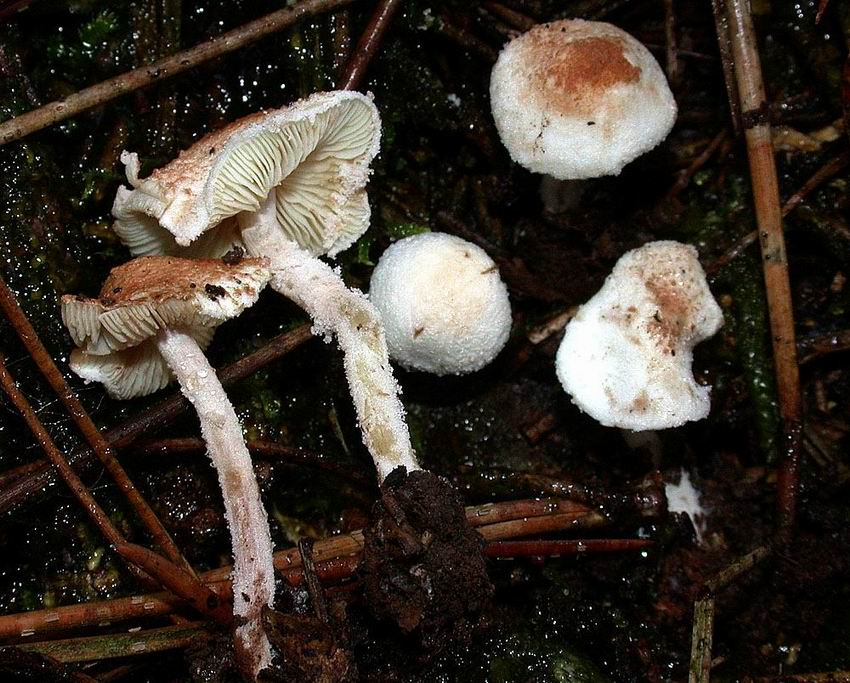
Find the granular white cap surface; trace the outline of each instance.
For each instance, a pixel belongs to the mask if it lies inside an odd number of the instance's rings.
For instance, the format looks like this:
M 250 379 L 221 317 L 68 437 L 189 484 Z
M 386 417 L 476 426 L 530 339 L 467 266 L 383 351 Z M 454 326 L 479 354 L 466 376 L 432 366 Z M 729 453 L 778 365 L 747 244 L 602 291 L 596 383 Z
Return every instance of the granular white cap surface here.
M 492 259 L 478 246 L 452 235 L 433 232 L 420 234 L 400 240 L 385 251 L 374 271 L 371 281 L 370 299 L 381 313 L 391 358 L 406 368 L 420 370 L 439 375 L 462 374 L 477 371 L 492 361 L 506 343 L 511 329 L 511 310 L 507 290 Z
M 626 32 L 610 24 L 575 19 L 538 25 L 511 41 L 502 51 L 492 71 L 490 84 L 491 108 L 499 134 L 514 161 L 532 171 L 547 174 L 559 179 L 583 179 L 618 174 L 627 163 L 658 145 L 667 135 L 675 122 L 677 107 L 662 70 L 647 48 Z
M 598 293 L 582 306 L 568 325 L 556 358 L 556 368 L 559 379 L 578 407 L 602 424 L 637 431 L 670 428 L 707 417 L 710 407 L 710 388 L 696 383 L 692 373 L 693 346 L 717 333 L 722 324 L 722 312 L 711 294 L 694 247 L 671 241 L 658 241 L 628 252 L 620 259 Z

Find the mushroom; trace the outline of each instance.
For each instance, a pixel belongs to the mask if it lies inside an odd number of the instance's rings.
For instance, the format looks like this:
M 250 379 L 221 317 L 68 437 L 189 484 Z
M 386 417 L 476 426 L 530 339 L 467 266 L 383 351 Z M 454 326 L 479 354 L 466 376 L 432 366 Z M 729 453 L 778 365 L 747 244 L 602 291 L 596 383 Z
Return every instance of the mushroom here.
M 710 409 L 710 387 L 697 385 L 691 370 L 694 346 L 717 333 L 723 322 L 722 312 L 712 296 L 694 247 L 672 241 L 657 241 L 628 252 L 621 257 L 597 294 L 581 307 L 568 325 L 556 358 L 557 374 L 564 388 L 578 407 L 602 424 L 637 431 L 670 428 L 707 417 Z
M 411 236 L 394 243 L 382 255 L 372 275 L 369 298 L 381 314 L 391 358 L 406 368 L 424 371 L 438 375 L 463 374 L 477 371 L 492 361 L 505 345 L 511 329 L 511 310 L 507 289 L 500 277 L 497 265 L 480 247 L 458 237 L 442 233 L 432 232 Z
M 380 140 L 380 120 L 371 98 L 355 92 L 318 93 L 287 108 L 251 115 L 201 139 L 168 165 L 141 181 L 135 156 L 123 155 L 132 189 L 120 191 L 114 206 L 115 230 L 135 253 L 219 254 L 233 246 L 243 246 L 251 255 L 268 257 L 272 274 L 270 286 L 305 309 L 314 321 L 314 332 L 335 337 L 344 354 L 345 370 L 364 441 L 374 461 L 383 493 L 373 515 L 375 534 L 367 534 L 365 552 L 395 526 L 407 541 L 384 556 L 385 561 L 368 563 L 363 582 L 379 591 L 395 593 L 399 600 L 374 613 L 402 625 L 433 624 L 428 630 L 450 632 L 453 622 L 477 614 L 490 590 L 481 536 L 467 523 L 459 496 L 450 483 L 422 469 L 416 460 L 389 359 L 379 312 L 361 292 L 347 288 L 339 273 L 317 257 L 344 250 L 368 228 L 370 213 L 365 186 Z M 451 608 L 457 619 L 447 620 L 439 598 L 444 592 L 431 590 L 435 580 L 442 587 L 448 577 L 457 593 Z M 458 555 L 466 560 L 454 570 L 439 560 Z M 415 609 L 419 617 L 412 620 L 406 610 Z M 417 491 L 424 491 L 425 508 Z
M 658 145 L 670 132 L 676 117 L 677 107 L 662 70 L 647 48 L 626 32 L 608 23 L 573 19 L 537 25 L 508 43 L 501 52 L 491 74 L 490 87 L 492 113 L 501 139 L 514 161 L 532 171 L 563 180 L 592 178 L 618 174 L 627 163 Z
M 238 660 L 254 677 L 271 662 L 270 646 L 261 621 L 263 607 L 272 605 L 274 595 L 273 550 L 266 516 L 239 420 L 203 350 L 210 343 L 215 327 L 251 306 L 270 277 L 267 261 L 261 259 L 225 260 L 193 260 L 161 256 L 138 258 L 112 270 L 97 299 L 65 295 L 62 300 L 62 318 L 78 348 L 71 353 L 70 366 L 82 378 L 103 383 L 110 396 L 121 399 L 149 394 L 163 388 L 175 375 L 183 393 L 195 407 L 210 457 L 217 471 L 231 534 L 234 559 L 233 583 L 234 613 L 239 619 L 235 641 Z
M 369 227 L 370 211 L 365 189 L 370 163 L 379 150 L 380 120 L 372 100 L 361 93 L 341 91 L 314 95 L 285 108 L 252 114 L 202 138 L 175 160 L 141 181 L 138 177 L 138 160 L 132 153 L 122 155 L 133 190 L 122 188 L 115 199 L 115 231 L 135 254 L 172 253 L 188 256 L 219 255 L 234 246 L 245 246 L 252 255 L 269 257 L 273 274 L 271 286 L 303 307 L 313 319 L 315 333 L 335 336 L 345 355 L 345 369 L 364 439 L 382 480 L 394 468 L 418 469 L 386 348 L 386 342 L 377 312 L 361 293 L 347 288 L 338 273 L 316 257 L 326 254 L 332 256 L 349 246 Z

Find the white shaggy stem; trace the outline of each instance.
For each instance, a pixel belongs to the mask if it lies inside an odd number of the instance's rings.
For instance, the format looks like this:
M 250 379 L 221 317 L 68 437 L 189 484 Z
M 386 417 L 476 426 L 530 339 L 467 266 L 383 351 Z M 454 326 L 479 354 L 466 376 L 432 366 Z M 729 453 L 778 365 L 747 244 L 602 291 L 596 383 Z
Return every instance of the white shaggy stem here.
M 195 407 L 209 455 L 217 472 L 224 500 L 226 518 L 230 529 L 234 556 L 233 585 L 234 614 L 237 618 L 236 639 L 237 656 L 254 677 L 271 662 L 270 645 L 261 622 L 263 606 L 272 606 L 274 594 L 273 550 L 266 513 L 261 500 L 251 461 L 237 416 L 214 371 L 194 339 L 187 334 L 176 330 L 165 330 L 156 338 L 159 351 L 177 377 L 182 392 Z
M 274 208 L 271 202 L 259 212 L 240 216 L 242 236 L 250 254 L 268 257 L 272 273 L 270 286 L 303 308 L 313 320 L 315 333 L 334 335 L 344 354 L 344 366 L 364 441 L 373 458 L 380 482 L 395 468 L 402 465 L 409 471 L 421 469 L 415 458 L 396 383 L 389 361 L 384 331 L 377 311 L 361 292 L 348 288 L 337 273 L 331 267 L 282 236 L 273 219 L 263 214 Z

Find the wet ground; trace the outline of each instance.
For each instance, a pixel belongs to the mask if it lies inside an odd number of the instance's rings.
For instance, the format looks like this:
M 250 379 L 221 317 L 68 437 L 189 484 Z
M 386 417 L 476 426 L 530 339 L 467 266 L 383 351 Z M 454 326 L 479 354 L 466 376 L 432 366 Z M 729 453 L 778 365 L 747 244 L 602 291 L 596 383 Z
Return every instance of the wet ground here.
M 714 386 L 710 418 L 630 446 L 619 431 L 600 427 L 571 404 L 555 377 L 553 359 L 561 333 L 532 344 L 529 333 L 594 293 L 622 252 L 654 239 L 677 239 L 694 244 L 709 267 L 754 225 L 745 147 L 732 131 L 710 3 L 675 2 L 679 120 L 668 141 L 617 176 L 586 183 L 574 206 L 555 213 L 544 210 L 539 178 L 510 163 L 489 117 L 487 86 L 494 53 L 507 37 L 508 25 L 474 1 L 405 2 L 366 79 L 384 121 L 383 145 L 369 189 L 374 219 L 372 229 L 339 259 L 348 283 L 365 288 L 374 262 L 391 241 L 421 230 L 442 230 L 478 242 L 499 262 L 515 311 L 510 344 L 492 366 L 470 378 L 439 380 L 399 371 L 415 446 L 426 466 L 456 482 L 467 504 L 543 494 L 509 473 L 532 473 L 606 489 L 624 487 L 656 468 L 672 483 L 687 471 L 706 511 L 701 543 L 689 518 L 674 514 L 656 524 L 626 523 L 607 532 L 616 537 L 650 537 L 656 546 L 644 553 L 489 562 L 495 600 L 484 621 L 430 661 L 410 652 L 407 643 L 364 636 L 361 601 L 353 598 L 346 611 L 360 677 L 378 680 L 513 681 L 658 681 L 687 679 L 693 606 L 704 580 L 773 537 L 778 417 L 760 261 L 755 246 L 712 274 L 711 287 L 726 316 L 722 333 L 696 350 L 697 378 Z M 333 84 L 347 36 L 356 43 L 372 4 L 355 3 L 349 13 L 307 21 L 272 38 L 0 149 L 0 230 L 4 275 L 63 371 L 71 344 L 58 317 L 57 296 L 66 293 L 94 294 L 107 271 L 129 256 L 109 230 L 111 200 L 121 179 L 117 156 L 124 147 L 138 152 L 147 173 L 207 131 L 260 107 L 278 106 Z M 738 680 L 798 672 L 850 670 L 850 626 L 847 622 L 850 509 L 847 505 L 850 370 L 845 353 L 818 354 L 819 343 L 849 328 L 850 233 L 846 169 L 824 183 L 785 221 L 806 407 L 798 537 L 719 593 L 714 636 L 715 680 Z M 261 458 L 258 469 L 278 548 L 363 525 L 378 494 L 348 396 L 338 350 L 313 340 L 230 391 L 249 436 L 316 452 L 339 472 Z M 0 117 L 10 116 L 212 36 L 280 6 L 269 2 L 210 3 L 170 0 L 121 3 L 37 0 L 23 13 L 0 23 Z M 817 170 L 847 149 L 841 72 L 850 39 L 850 3 L 832 0 L 816 26 L 817 2 L 753 2 L 778 150 L 781 193 L 787 199 Z M 8 613 L 130 594 L 135 585 L 69 495 L 59 488 L 25 504 L 0 519 L 0 611 Z M 122 461 L 195 567 L 216 567 L 228 560 L 229 544 L 213 471 L 199 453 L 140 454 L 127 449 Z M 665 64 L 665 3 L 648 0 L 513 1 L 507 4 L 538 20 L 574 15 L 608 20 L 633 33 Z M 297 309 L 268 291 L 238 324 L 221 328 L 209 352 L 214 366 L 227 363 L 305 319 Z M 61 448 L 69 452 L 80 442 L 73 427 L 4 321 L 0 341 L 12 369 Z M 208 652 L 135 658 L 125 680 L 203 680 L 217 680 Z M 17 414 L 5 402 L 0 410 L 0 469 L 14 468 L 41 456 Z M 68 376 L 97 422 L 108 428 L 153 402 L 155 397 L 122 404 Z M 122 531 L 135 541 L 145 538 L 105 475 L 95 471 L 86 481 Z M 725 130 L 715 150 L 684 187 L 675 185 L 681 173 Z M 188 416 L 156 437 L 196 436 L 196 425 Z M 295 592 L 290 605 L 304 608 L 305 598 Z

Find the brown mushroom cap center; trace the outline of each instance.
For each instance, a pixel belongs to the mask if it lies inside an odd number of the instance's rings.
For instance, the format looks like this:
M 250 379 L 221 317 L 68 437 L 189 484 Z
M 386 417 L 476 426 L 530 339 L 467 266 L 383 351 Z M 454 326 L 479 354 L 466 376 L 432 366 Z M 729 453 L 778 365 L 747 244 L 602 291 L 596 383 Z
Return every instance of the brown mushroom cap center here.
M 529 82 L 541 106 L 566 114 L 581 116 L 592 116 L 600 107 L 600 99 L 610 88 L 622 84 L 634 83 L 640 79 L 641 69 L 628 61 L 624 55 L 625 45 L 622 40 L 614 36 L 581 38 L 567 42 L 560 30 L 551 28 L 527 33 L 527 63 L 534 65 Z

